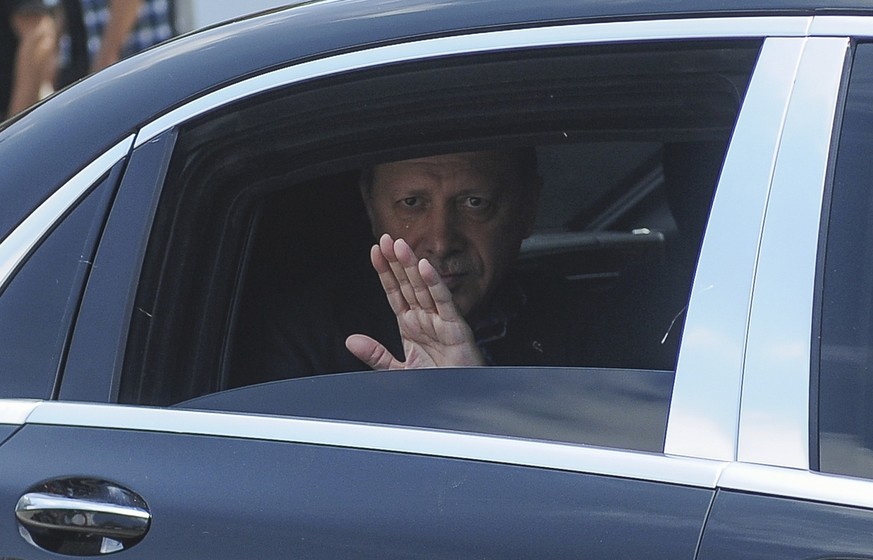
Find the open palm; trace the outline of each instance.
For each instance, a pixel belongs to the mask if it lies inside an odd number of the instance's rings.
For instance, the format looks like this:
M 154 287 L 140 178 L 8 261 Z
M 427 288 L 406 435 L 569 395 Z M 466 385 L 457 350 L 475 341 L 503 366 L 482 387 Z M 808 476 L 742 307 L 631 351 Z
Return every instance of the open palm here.
M 484 365 L 484 359 L 476 344 L 471 328 L 460 314 L 452 300 L 452 294 L 432 265 L 425 259 L 418 259 L 408 244 L 402 239 L 394 240 L 386 233 L 371 250 L 371 260 L 379 276 L 390 305 L 396 316 L 405 354 L 406 361 L 400 361 L 388 351 L 383 344 L 365 335 L 355 334 L 347 339 L 346 346 L 354 355 L 374 369 L 397 369 Z

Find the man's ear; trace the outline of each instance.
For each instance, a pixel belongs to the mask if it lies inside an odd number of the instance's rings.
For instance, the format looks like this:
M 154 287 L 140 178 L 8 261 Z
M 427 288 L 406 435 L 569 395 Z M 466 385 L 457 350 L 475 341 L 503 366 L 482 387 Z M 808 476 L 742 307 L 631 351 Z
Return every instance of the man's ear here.
M 366 197 L 364 200 L 364 204 L 367 214 L 368 219 L 370 226 L 371 232 L 376 240 L 379 238 L 382 232 L 377 231 L 376 225 L 371 207 L 369 201 Z
M 365 170 L 362 173 L 358 183 L 359 190 L 371 228 L 374 238 L 378 239 L 382 233 L 376 231 L 374 216 L 372 208 L 372 180 L 373 172 L 370 170 Z

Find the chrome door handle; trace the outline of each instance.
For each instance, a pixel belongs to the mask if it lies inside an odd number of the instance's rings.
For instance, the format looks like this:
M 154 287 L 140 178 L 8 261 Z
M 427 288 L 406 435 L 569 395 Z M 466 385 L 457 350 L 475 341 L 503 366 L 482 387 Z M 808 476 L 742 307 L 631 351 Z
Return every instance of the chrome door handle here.
M 148 531 L 151 523 L 151 515 L 144 500 L 136 494 L 110 482 L 91 479 L 62 479 L 43 484 L 22 496 L 16 505 L 15 512 L 22 537 L 34 546 L 57 553 L 84 556 L 107 554 L 129 548 L 142 540 Z
M 109 503 L 103 503 L 82 499 L 63 497 L 42 493 L 28 493 L 21 497 L 16 507 L 16 516 L 23 525 L 36 529 L 88 533 L 118 539 L 138 538 L 144 536 L 148 529 L 151 517 L 149 512 L 138 507 L 117 505 Z

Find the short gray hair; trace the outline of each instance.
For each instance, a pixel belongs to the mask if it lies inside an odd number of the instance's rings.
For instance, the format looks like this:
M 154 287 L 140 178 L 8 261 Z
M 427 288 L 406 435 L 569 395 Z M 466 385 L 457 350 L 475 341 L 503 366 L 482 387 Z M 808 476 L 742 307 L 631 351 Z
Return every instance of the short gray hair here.
M 492 150 L 485 150 L 483 153 L 491 152 L 503 154 L 512 165 L 520 186 L 529 186 L 537 184 L 539 179 L 537 153 L 535 147 L 531 146 L 524 147 Z M 364 195 L 369 196 L 372 191 L 375 169 L 378 164 L 372 164 L 361 169 L 359 177 L 359 184 L 361 191 Z

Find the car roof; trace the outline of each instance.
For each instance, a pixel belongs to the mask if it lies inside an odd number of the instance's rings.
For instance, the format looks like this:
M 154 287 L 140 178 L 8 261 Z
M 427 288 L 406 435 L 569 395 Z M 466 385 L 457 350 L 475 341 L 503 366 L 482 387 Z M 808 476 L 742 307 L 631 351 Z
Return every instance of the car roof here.
M 77 170 L 67 168 L 70 161 L 86 162 L 168 109 L 209 90 L 267 70 L 323 55 L 412 39 L 448 35 L 479 30 L 509 29 L 523 26 L 631 19 L 729 15 L 768 15 L 842 13 L 852 10 L 873 13 L 873 1 L 819 0 L 770 1 L 752 0 L 467 0 L 463 2 L 423 0 L 325 0 L 272 11 L 205 29 L 180 37 L 117 64 L 68 88 L 32 110 L 31 114 L 0 129 L 0 156 L 4 169 L 0 193 L 5 203 L 0 210 L 0 238 L 5 237 L 25 209 L 32 208 Z

